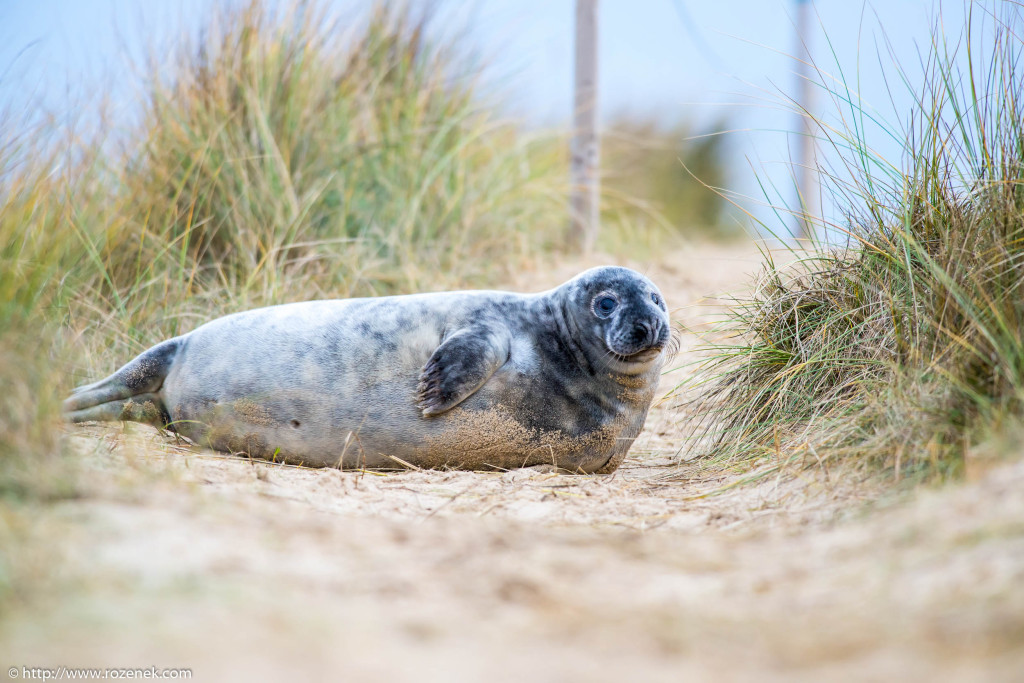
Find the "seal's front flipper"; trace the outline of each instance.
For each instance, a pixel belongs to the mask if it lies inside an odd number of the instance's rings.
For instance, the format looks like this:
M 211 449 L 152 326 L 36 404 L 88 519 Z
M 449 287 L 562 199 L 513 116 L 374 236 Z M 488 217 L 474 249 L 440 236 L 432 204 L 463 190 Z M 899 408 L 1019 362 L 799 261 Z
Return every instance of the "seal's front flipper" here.
M 466 328 L 448 337 L 434 352 L 422 370 L 418 390 L 418 406 L 426 417 L 434 416 L 453 408 L 471 395 L 480 387 L 508 360 L 510 351 L 509 337 L 492 329 L 484 328 Z

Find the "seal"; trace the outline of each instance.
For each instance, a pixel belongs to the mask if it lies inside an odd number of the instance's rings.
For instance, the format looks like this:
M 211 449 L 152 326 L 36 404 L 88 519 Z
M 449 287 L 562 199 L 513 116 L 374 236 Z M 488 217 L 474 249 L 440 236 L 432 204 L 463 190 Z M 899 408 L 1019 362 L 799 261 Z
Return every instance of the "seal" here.
M 464 291 L 285 304 L 228 315 L 150 348 L 105 379 L 76 389 L 63 405 L 70 421 L 132 420 L 171 430 L 213 449 L 287 463 L 329 467 L 398 469 L 405 467 L 498 470 L 544 465 L 579 473 L 612 472 L 619 466 L 643 425 L 663 367 L 675 346 L 666 305 L 654 283 L 628 268 L 608 266 L 587 270 L 555 289 L 535 294 L 488 291 Z

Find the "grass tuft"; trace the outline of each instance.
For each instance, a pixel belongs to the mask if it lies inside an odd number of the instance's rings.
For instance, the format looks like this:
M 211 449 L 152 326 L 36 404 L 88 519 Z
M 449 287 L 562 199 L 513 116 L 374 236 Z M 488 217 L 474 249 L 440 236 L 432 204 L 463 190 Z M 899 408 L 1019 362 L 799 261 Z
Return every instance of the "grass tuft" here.
M 963 40 L 951 44 L 938 26 L 925 64 L 926 80 L 905 130 L 888 133 L 905 141 L 903 164 L 891 164 L 874 153 L 863 131 L 866 113 L 842 78 L 821 85 L 840 107 L 840 126 L 817 120 L 823 142 L 841 160 L 823 178 L 845 205 L 846 223 L 827 227 L 850 238 L 844 248 L 820 240 L 795 251 L 795 262 L 781 267 L 771 259 L 750 297 L 738 302 L 725 321 L 726 341 L 714 344 L 689 388 L 696 392 L 692 410 L 702 417 L 695 432 L 707 458 L 748 465 L 777 462 L 780 452 L 813 465 L 829 459 L 858 464 L 896 478 L 945 478 L 958 476 L 971 449 L 1003 426 L 1018 423 L 1024 415 L 1024 73 L 1022 69 L 1021 8 L 1007 5 L 990 12 L 972 4 Z
M 182 49 L 165 77 L 156 66 L 147 81 L 148 98 L 120 184 L 123 222 L 100 246 L 99 255 L 111 287 L 145 291 L 166 288 L 168 276 L 188 291 L 219 290 L 250 293 L 268 301 L 282 297 L 283 283 L 307 282 L 304 294 L 359 295 L 391 293 L 486 277 L 494 267 L 512 268 L 558 241 L 562 230 L 562 161 L 494 115 L 477 95 L 473 74 L 457 70 L 453 48 L 432 45 L 427 38 L 427 19 L 415 21 L 385 5 L 377 6 L 366 25 L 348 31 L 310 3 L 287 4 L 277 11 L 257 0 L 240 9 L 225 11 L 199 39 Z

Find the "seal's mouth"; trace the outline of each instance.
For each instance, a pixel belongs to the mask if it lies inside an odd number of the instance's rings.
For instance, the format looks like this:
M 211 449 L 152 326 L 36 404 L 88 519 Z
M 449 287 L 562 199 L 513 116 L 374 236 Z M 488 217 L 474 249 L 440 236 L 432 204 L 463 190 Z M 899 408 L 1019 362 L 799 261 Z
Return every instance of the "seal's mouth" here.
M 612 356 L 621 362 L 628 363 L 643 363 L 652 360 L 661 354 L 668 342 L 668 334 L 655 334 L 641 340 L 636 339 L 628 340 L 633 343 L 623 343 L 623 340 L 609 340 L 607 347 Z
M 613 347 L 609 346 L 609 351 L 614 358 L 623 363 L 634 364 L 646 363 L 652 361 L 660 355 L 665 347 L 665 343 L 659 341 L 651 345 L 638 349 L 629 349 L 626 353 L 621 350 L 617 350 Z
M 623 359 L 628 362 L 646 362 L 651 360 L 660 355 L 664 347 L 663 343 L 658 344 L 629 355 L 622 355 Z

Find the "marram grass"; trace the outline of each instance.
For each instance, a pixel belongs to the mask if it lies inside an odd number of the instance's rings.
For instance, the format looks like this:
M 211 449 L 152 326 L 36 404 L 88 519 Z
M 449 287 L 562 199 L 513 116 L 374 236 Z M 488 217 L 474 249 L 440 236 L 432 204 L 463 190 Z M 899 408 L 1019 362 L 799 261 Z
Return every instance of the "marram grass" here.
M 714 345 L 688 388 L 693 399 L 690 412 L 700 416 L 693 440 L 705 458 L 748 465 L 796 460 L 815 467 L 831 460 L 861 465 L 870 472 L 913 479 L 959 476 L 973 447 L 1024 418 L 1024 101 L 1020 7 L 1005 5 L 995 11 L 969 10 L 967 31 L 955 47 L 937 28 L 908 129 L 888 133 L 906 141 L 902 165 L 875 156 L 863 132 L 864 113 L 841 78 L 822 85 L 840 107 L 844 127 L 817 121 L 824 146 L 835 152 L 848 175 L 825 172 L 825 180 L 844 202 L 849 221 L 833 228 L 850 237 L 845 248 L 818 241 L 794 253 L 795 263 L 779 267 L 770 259 L 751 296 L 735 304 L 725 321 L 726 341 Z
M 125 222 L 102 248 L 103 265 L 116 285 L 174 277 L 191 289 L 223 288 L 271 298 L 300 277 L 321 293 L 344 295 L 384 294 L 483 278 L 495 267 L 512 268 L 558 241 L 564 226 L 562 160 L 494 115 L 477 94 L 473 74 L 458 65 L 452 49 L 429 44 L 423 23 L 412 23 L 406 15 L 379 7 L 357 34 L 349 36 L 308 2 L 273 11 L 256 2 L 220 18 L 200 43 L 182 48 L 169 77 L 154 75 L 123 183 Z

